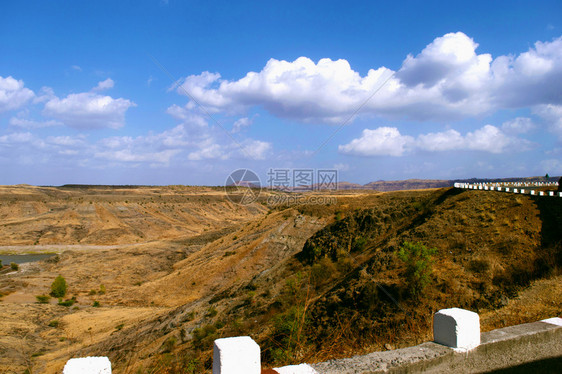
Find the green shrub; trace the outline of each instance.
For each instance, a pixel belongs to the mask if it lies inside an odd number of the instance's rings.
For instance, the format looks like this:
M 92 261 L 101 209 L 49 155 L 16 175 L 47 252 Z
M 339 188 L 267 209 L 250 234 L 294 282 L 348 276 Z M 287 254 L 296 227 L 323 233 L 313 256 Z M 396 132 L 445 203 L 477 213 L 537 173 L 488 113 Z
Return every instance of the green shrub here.
M 17 263 L 13 262 L 11 262 L 10 265 L 11 270 L 15 271 L 19 270 L 19 265 Z
M 192 333 L 194 346 L 199 349 L 206 349 L 211 348 L 214 341 L 216 337 L 217 328 L 212 324 L 208 324 L 202 327 L 194 329 Z
M 54 320 L 50 322 L 49 322 L 48 326 L 50 327 L 57 328 L 59 325 L 60 324 L 58 320 Z
M 210 307 L 205 316 L 208 317 L 212 318 L 213 317 L 217 315 L 218 311 L 213 307 Z
M 351 251 L 360 251 L 364 249 L 367 243 L 367 239 L 361 236 L 359 236 L 355 238 Z
M 330 280 L 339 274 L 337 270 L 336 265 L 332 262 L 330 258 L 324 257 L 317 263 L 313 264 L 310 270 L 310 280 L 313 285 L 317 288 L 330 282 Z
M 106 293 L 106 289 L 104 285 L 102 284 L 100 284 L 100 288 L 98 292 L 101 296 L 102 295 Z
M 65 296 L 67 291 L 67 284 L 65 278 L 60 275 L 56 277 L 54 281 L 51 285 L 51 296 L 59 298 L 61 298 Z
M 74 297 L 70 298 L 72 299 L 68 299 L 64 301 L 62 301 L 62 298 L 59 298 L 59 300 L 58 305 L 68 307 L 72 306 L 76 301 L 76 298 Z
M 399 259 L 406 264 L 406 271 L 404 275 L 407 283 L 407 289 L 412 296 L 417 297 L 422 293 L 425 287 L 429 284 L 432 271 L 433 259 L 433 255 L 437 252 L 436 248 L 428 248 L 420 243 L 404 242 L 397 254 Z
M 3 266 L 2 261 L 0 258 L 0 268 Z
M 37 295 L 36 298 L 38 303 L 44 304 L 49 303 L 50 297 L 51 296 L 45 295 Z
M 171 336 L 164 342 L 161 348 L 162 349 L 162 353 L 168 353 L 172 351 L 177 341 L 177 339 L 173 336 Z
M 94 307 L 100 307 L 100 305 L 99 301 L 94 301 L 92 305 Z

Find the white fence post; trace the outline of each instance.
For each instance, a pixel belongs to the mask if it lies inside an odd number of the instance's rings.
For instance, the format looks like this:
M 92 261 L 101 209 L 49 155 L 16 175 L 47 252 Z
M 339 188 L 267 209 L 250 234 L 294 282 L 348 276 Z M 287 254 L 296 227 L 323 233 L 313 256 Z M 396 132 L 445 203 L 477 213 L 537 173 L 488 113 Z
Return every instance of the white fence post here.
M 213 358 L 213 374 L 260 374 L 261 370 L 260 347 L 255 341 L 248 336 L 234 337 L 217 339 L 214 341 Z
M 478 314 L 467 310 L 456 308 L 444 309 L 437 312 L 434 316 L 434 324 L 433 328 L 434 334 L 434 341 L 447 346 L 463 350 L 468 350 L 477 347 L 480 343 L 480 326 Z
M 83 358 L 75 358 L 68 360 L 63 369 L 63 374 L 112 374 L 111 363 L 108 357 L 85 357 Z

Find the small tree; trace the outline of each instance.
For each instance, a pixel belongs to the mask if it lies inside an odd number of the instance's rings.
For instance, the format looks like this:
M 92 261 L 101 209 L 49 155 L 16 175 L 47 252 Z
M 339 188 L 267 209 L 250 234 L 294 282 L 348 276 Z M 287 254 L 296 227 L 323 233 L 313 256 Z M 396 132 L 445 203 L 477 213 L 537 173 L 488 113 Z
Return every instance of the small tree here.
M 67 284 L 65 278 L 60 275 L 56 277 L 54 281 L 51 285 L 51 296 L 59 298 L 65 297 L 67 289 Z
M 10 265 L 11 270 L 16 271 L 20 270 L 19 269 L 19 265 L 17 263 L 13 262 L 11 262 Z
M 47 295 L 37 295 L 36 298 L 38 303 L 43 304 L 49 303 L 50 297 Z
M 430 281 L 430 276 L 432 272 L 433 256 L 437 250 L 434 248 L 428 248 L 420 243 L 404 242 L 397 254 L 399 259 L 403 261 L 406 265 L 405 278 L 407 282 L 408 290 L 412 296 L 417 297 L 421 294 Z

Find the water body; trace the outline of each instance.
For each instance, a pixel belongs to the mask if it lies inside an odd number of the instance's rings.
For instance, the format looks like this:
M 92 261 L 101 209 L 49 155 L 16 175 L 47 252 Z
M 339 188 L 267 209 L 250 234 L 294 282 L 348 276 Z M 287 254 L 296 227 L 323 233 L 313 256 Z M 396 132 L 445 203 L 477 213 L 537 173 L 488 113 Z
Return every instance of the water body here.
M 0 259 L 3 265 L 8 265 L 13 262 L 19 264 L 30 262 L 34 262 L 38 261 L 43 260 L 56 255 L 57 254 L 22 254 L 20 255 L 0 255 Z

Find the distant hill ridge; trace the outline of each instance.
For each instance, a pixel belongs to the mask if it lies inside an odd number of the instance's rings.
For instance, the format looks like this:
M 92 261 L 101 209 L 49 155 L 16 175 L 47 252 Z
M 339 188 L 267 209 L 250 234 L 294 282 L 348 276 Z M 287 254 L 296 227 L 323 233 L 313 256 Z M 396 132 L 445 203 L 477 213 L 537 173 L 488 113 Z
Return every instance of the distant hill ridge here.
M 451 187 L 457 182 L 478 183 L 507 182 L 535 182 L 547 180 L 544 176 L 536 176 L 532 177 L 493 178 L 476 178 L 448 180 L 434 179 L 414 179 L 387 181 L 383 180 L 374 181 L 363 185 L 345 181 L 338 182 L 337 186 L 338 190 L 374 190 L 384 192 L 391 191 Z M 153 187 L 148 185 L 99 185 L 77 184 L 66 184 L 61 186 L 61 188 L 76 189 L 108 188 L 117 189 L 127 189 L 143 187 Z M 260 188 L 255 183 L 242 181 L 237 184 L 239 186 Z M 561 177 L 557 176 L 548 177 L 549 181 L 556 181 Z M 300 189 L 288 188 L 293 191 L 300 190 L 305 191 L 309 188 L 306 186 Z M 228 187 L 234 187 L 235 184 L 229 184 Z
M 338 190 L 358 190 L 362 189 L 371 190 L 375 190 L 384 192 L 388 191 L 407 190 L 434 188 L 452 187 L 456 182 L 481 183 L 504 182 L 517 182 L 524 181 L 529 182 L 546 181 L 546 177 L 533 177 L 517 178 L 496 178 L 492 179 L 482 178 L 458 179 L 453 180 L 423 179 L 412 179 L 392 181 L 384 181 L 382 180 L 371 182 L 364 185 L 342 181 L 344 182 L 338 182 Z M 556 181 L 560 177 L 553 177 L 548 178 L 549 181 Z

